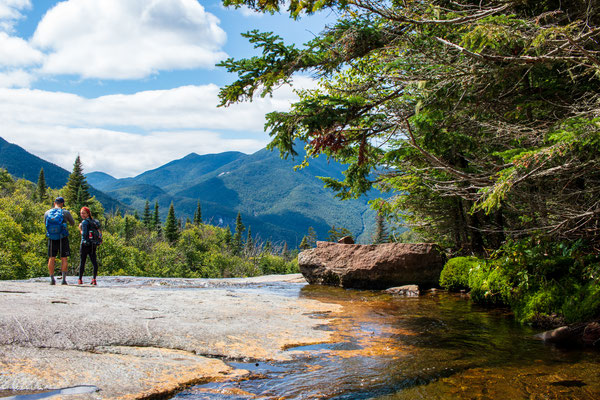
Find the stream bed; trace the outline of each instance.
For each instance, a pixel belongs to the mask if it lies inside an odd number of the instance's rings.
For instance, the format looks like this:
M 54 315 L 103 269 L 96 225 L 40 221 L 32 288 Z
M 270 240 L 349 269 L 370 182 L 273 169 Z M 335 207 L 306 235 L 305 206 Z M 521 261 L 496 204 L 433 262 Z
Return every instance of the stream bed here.
M 244 377 L 232 381 L 214 382 L 193 386 L 172 397 L 179 400 L 217 399 L 502 399 L 600 399 L 600 355 L 596 350 L 560 349 L 533 339 L 536 330 L 517 324 L 507 310 L 481 308 L 463 297 L 433 290 L 416 298 L 397 297 L 377 292 L 286 283 L 239 289 L 276 291 L 287 296 L 297 296 L 342 305 L 343 312 L 330 315 L 312 315 L 325 321 L 320 329 L 330 330 L 333 334 L 331 343 L 309 343 L 290 348 L 294 355 L 291 361 L 273 363 L 260 360 L 231 360 L 229 366 L 249 371 Z

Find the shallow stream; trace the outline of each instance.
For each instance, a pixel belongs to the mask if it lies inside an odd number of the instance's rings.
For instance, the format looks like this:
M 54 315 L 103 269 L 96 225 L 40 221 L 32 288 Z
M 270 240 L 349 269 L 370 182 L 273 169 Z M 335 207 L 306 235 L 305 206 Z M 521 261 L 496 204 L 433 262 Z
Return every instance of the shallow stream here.
M 490 310 L 473 305 L 468 299 L 442 292 L 430 292 L 417 298 L 394 297 L 380 292 L 362 291 L 286 283 L 243 287 L 235 290 L 275 291 L 287 296 L 297 296 L 340 305 L 344 308 L 340 314 L 313 316 L 333 321 L 320 327 L 333 332 L 333 343 L 309 344 L 289 349 L 304 351 L 289 362 L 269 363 L 254 360 L 230 361 L 232 367 L 249 371 L 242 379 L 194 386 L 178 394 L 173 398 L 190 400 L 207 399 L 422 399 L 600 399 L 600 355 L 597 351 L 566 350 L 542 343 L 532 338 L 536 331 L 517 324 L 506 310 Z

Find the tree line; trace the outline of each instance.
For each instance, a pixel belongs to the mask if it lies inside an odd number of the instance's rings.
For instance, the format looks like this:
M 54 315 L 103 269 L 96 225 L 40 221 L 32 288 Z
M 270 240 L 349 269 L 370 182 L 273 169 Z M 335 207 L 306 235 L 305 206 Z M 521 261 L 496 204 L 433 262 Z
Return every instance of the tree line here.
M 36 184 L 23 179 L 15 180 L 5 169 L 0 169 L 0 279 L 22 279 L 47 275 L 47 246 L 43 213 L 52 206 L 53 199 L 61 194 L 65 199 L 66 207 L 78 221 L 81 206 L 90 207 L 94 218 L 101 222 L 103 233 L 103 243 L 98 250 L 101 275 L 120 275 L 166 277 L 212 278 L 253 276 L 265 274 L 283 274 L 297 272 L 298 268 L 294 251 L 288 251 L 286 243 L 276 244 L 253 237 L 249 226 L 246 235 L 242 236 L 246 229 L 238 213 L 234 235 L 228 227 L 219 227 L 203 223 L 200 201 L 193 220 L 176 219 L 175 209 L 171 203 L 165 222 L 161 222 L 159 206 L 156 202 L 152 212 L 148 201 L 141 217 L 136 213 L 122 213 L 118 210 L 106 213 L 101 203 L 91 195 L 78 156 L 66 186 L 59 189 L 53 189 L 46 186 L 43 168 Z M 69 239 L 72 250 L 79 248 L 80 236 L 77 226 L 69 228 Z M 70 274 L 74 273 L 79 261 L 78 251 L 73 251 L 69 260 Z

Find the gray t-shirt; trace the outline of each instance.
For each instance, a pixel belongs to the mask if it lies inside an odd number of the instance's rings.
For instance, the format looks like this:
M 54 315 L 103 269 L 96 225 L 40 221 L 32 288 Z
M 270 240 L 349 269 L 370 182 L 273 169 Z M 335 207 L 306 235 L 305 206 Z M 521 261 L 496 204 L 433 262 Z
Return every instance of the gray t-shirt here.
M 75 221 L 74 219 L 68 210 L 62 209 L 63 213 L 63 217 L 66 222 L 73 226 L 74 224 L 75 226 Z M 46 219 L 48 215 L 51 210 L 49 210 L 45 212 L 44 217 L 44 224 L 46 221 Z

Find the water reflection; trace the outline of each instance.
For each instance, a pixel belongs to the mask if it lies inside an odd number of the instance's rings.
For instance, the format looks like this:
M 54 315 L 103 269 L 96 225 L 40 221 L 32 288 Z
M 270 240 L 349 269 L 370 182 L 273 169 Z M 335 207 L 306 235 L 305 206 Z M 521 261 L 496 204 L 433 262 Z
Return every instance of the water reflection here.
M 375 292 L 315 286 L 304 286 L 298 296 L 344 306 L 342 312 L 334 316 L 329 328 L 333 333 L 333 343 L 311 344 L 289 349 L 295 351 L 301 350 L 305 353 L 292 362 L 277 364 L 279 368 L 250 372 L 245 380 L 197 386 L 175 397 L 193 399 L 275 398 L 294 399 L 494 399 L 508 398 L 521 399 L 600 399 L 600 364 L 596 351 L 563 351 L 531 339 L 535 331 L 516 323 L 505 310 L 491 310 L 479 307 L 464 299 L 441 292 L 432 292 L 418 298 L 402 298 Z

